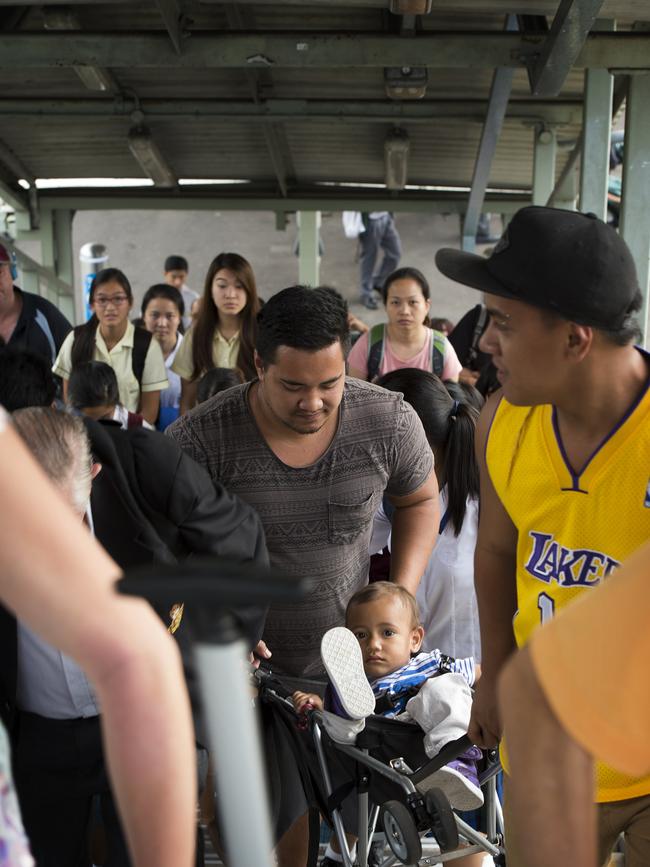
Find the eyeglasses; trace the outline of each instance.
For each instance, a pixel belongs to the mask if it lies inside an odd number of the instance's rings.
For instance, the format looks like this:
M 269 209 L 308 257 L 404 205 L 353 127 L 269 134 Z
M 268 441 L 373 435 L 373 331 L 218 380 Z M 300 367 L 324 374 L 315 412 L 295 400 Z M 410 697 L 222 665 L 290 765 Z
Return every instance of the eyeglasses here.
M 100 296 L 95 297 L 92 303 L 103 308 L 109 305 L 120 306 L 129 300 L 128 296 L 124 295 L 118 295 L 110 297 Z

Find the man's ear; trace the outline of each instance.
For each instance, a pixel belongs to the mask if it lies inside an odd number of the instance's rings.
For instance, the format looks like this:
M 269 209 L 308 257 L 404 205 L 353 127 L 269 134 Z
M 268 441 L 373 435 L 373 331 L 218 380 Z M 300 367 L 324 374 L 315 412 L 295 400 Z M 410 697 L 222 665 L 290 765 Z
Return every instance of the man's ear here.
M 593 328 L 588 326 L 572 322 L 568 322 L 567 345 L 567 353 L 574 361 L 581 361 L 585 358 L 589 351 L 593 342 Z
M 102 469 L 102 464 L 94 461 L 91 465 L 91 479 L 94 480 L 98 476 Z
M 265 371 L 265 367 L 264 363 L 256 350 L 254 350 L 254 363 L 257 373 L 259 379 L 263 381 Z

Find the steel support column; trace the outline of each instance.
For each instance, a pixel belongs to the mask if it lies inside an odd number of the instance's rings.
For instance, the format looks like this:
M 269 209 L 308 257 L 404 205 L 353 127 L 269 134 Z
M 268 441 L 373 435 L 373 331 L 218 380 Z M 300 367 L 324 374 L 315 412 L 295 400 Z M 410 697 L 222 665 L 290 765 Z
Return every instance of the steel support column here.
M 530 76 L 532 93 L 539 96 L 556 96 L 560 91 L 565 80 L 587 40 L 591 28 L 603 4 L 603 0 L 561 0 L 550 29 L 539 56 L 535 62 Z
M 317 286 L 319 282 L 319 268 L 320 264 L 319 249 L 319 231 L 321 219 L 321 211 L 299 211 L 299 283 L 306 285 Z
M 534 137 L 533 186 L 532 204 L 537 205 L 546 205 L 553 192 L 555 180 L 555 167 L 557 142 L 555 130 L 536 127 Z
M 561 184 L 557 184 L 548 202 L 549 206 L 575 211 L 578 199 L 578 177 L 576 171 L 572 171 L 565 176 Z
M 612 111 L 614 77 L 605 69 L 589 69 L 585 75 L 585 94 L 582 147 L 580 174 L 580 211 L 594 213 L 602 219 L 606 219 L 607 203 L 607 191 Z M 613 22 L 602 22 L 599 29 L 613 29 Z
M 648 346 L 648 294 L 650 270 L 650 222 L 648 218 L 648 203 L 650 199 L 650 161 L 648 157 L 650 150 L 650 74 L 630 76 L 626 109 L 625 143 L 621 208 L 620 213 L 620 231 L 631 250 L 635 260 L 640 286 L 644 299 L 640 320 L 644 338 L 644 345 Z
M 474 168 L 467 210 L 463 224 L 462 249 L 468 251 L 474 251 L 478 223 L 484 200 L 494 155 L 509 101 L 514 70 L 507 68 L 498 68 L 494 73 L 490 93 L 488 109 L 482 131 L 480 144 Z M 506 31 L 512 31 L 517 29 L 516 15 L 509 15 L 506 21 Z
M 53 212 L 54 222 L 55 270 L 58 278 L 71 286 L 71 295 L 58 294 L 58 306 L 62 313 L 73 323 L 82 321 L 81 315 L 77 316 L 75 307 L 73 251 L 72 242 L 72 230 L 73 210 L 57 210 Z
M 53 219 L 52 212 L 44 212 L 40 217 L 38 229 L 27 229 L 24 221 L 17 221 L 16 241 L 25 257 L 19 257 L 19 266 L 22 272 L 23 288 L 30 292 L 43 296 L 53 303 L 57 303 L 58 292 L 45 277 L 48 272 L 54 276 L 54 252 Z

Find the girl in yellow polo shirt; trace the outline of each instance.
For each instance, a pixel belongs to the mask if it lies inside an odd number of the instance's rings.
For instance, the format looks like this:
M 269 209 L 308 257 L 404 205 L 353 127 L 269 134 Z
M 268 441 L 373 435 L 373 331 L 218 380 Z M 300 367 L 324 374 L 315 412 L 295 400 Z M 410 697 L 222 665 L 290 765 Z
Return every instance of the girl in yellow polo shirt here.
M 181 376 L 181 390 L 180 415 L 184 414 L 195 405 L 198 381 L 203 374 L 214 367 L 238 368 L 247 381 L 256 375 L 253 359 L 256 331 L 256 316 L 259 309 L 259 304 L 254 273 L 246 259 L 235 253 L 221 253 L 213 261 L 208 270 L 198 316 L 194 324 L 187 333 L 172 365 L 172 371 Z
M 115 268 L 108 268 L 97 273 L 90 287 L 89 302 L 93 316 L 85 324 L 77 326 L 65 339 L 53 366 L 53 372 L 62 378 L 64 398 L 67 398 L 67 386 L 73 367 L 86 361 L 95 360 L 107 363 L 115 370 L 121 402 L 129 411 L 140 413 L 150 424 L 155 424 L 159 410 L 160 392 L 168 386 L 165 364 L 160 345 L 146 330 L 137 328 L 128 320 L 133 301 L 133 296 L 130 284 L 123 272 Z

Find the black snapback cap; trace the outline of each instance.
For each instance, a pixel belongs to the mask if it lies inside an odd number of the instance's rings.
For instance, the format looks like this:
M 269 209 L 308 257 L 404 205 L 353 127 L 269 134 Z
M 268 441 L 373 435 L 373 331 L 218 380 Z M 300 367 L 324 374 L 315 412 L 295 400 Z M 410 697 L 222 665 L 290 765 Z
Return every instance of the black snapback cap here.
M 516 213 L 488 258 L 450 248 L 439 249 L 435 258 L 438 269 L 446 276 L 460 283 L 489 293 L 553 311 L 566 319 L 587 325 L 615 330 L 621 328 L 631 314 L 639 288 L 635 264 L 629 249 L 617 232 L 594 215 L 545 207 L 532 206 L 523 208 Z

